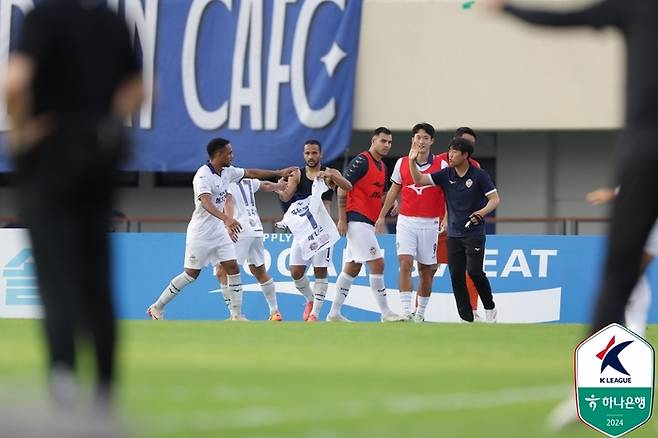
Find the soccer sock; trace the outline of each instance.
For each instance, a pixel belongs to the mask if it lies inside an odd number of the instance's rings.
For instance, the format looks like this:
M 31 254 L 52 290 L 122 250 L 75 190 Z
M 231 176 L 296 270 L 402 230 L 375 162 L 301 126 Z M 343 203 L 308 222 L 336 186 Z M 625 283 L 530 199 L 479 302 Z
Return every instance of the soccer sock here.
M 310 286 L 310 283 L 307 276 L 305 275 L 300 278 L 294 281 L 295 286 L 300 293 L 304 296 L 307 302 L 313 301 L 313 293 Z
M 642 275 L 638 280 L 631 294 L 625 310 L 625 325 L 631 330 L 641 336 L 644 336 L 647 323 L 649 309 L 651 301 L 651 289 L 648 281 L 646 275 Z
M 324 303 L 328 287 L 328 278 L 316 278 L 314 284 L 313 289 L 314 295 L 313 306 L 311 314 L 317 317 L 319 314 Z
M 231 275 L 232 274 L 227 275 L 228 287 L 229 292 L 231 295 L 231 315 L 240 315 L 242 312 L 242 286 L 241 282 L 240 273 Z
M 336 294 L 335 298 L 333 302 L 329 314 L 336 315 L 340 313 L 340 310 L 348 294 L 352 284 L 354 282 L 355 278 L 343 272 L 341 272 L 336 282 Z
M 196 280 L 192 277 L 185 272 L 184 272 L 172 279 L 168 286 L 164 290 L 154 305 L 158 309 L 163 309 L 166 304 L 173 300 L 176 295 L 185 287 Z
M 387 303 L 387 296 L 386 289 L 384 281 L 384 276 L 381 274 L 370 274 L 369 277 L 370 286 L 382 314 L 390 312 L 390 309 Z
M 220 291 L 223 297 L 226 306 L 229 311 L 230 313 L 231 311 L 231 304 L 232 300 L 231 297 L 231 293 L 227 285 L 221 284 L 220 282 Z
M 264 283 L 260 284 L 263 294 L 267 302 L 269 309 L 271 315 L 274 311 L 278 311 L 278 307 L 276 294 L 276 290 L 273 279 L 271 278 Z
M 412 297 L 413 293 L 410 291 L 400 291 L 399 295 L 401 304 L 402 306 L 403 313 L 408 314 L 412 313 L 411 309 L 411 305 Z
M 430 297 L 428 297 L 418 296 L 418 307 L 416 311 L 416 316 L 423 318 L 424 318 L 425 311 L 430 299 Z

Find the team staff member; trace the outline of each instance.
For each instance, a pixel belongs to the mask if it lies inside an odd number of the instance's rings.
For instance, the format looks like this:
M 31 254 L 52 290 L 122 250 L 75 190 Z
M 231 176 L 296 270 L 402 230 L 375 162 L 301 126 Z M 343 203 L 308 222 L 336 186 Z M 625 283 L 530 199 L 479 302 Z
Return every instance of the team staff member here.
M 370 285 L 381 312 L 381 322 L 399 321 L 403 318 L 391 311 L 388 305 L 384 280 L 384 258 L 375 235 L 375 223 L 379 214 L 386 184 L 387 171 L 382 158 L 388 155 L 392 145 L 392 135 L 390 130 L 384 127 L 379 127 L 373 133 L 369 150 L 361 153 L 350 162 L 344 176 L 352 185 L 352 190 L 346 193 L 343 189 L 338 188 L 338 200 L 339 214 L 338 229 L 341 235 L 347 235 L 346 262 L 336 282 L 336 296 L 326 321 L 348 321 L 339 311 L 348 294 L 352 284 L 361 269 L 363 263 L 368 263 Z
M 473 151 L 473 144 L 464 138 L 456 138 L 451 141 L 449 149 L 449 167 L 429 175 L 421 174 L 414 163 L 420 151 L 414 146 L 409 155 L 409 168 L 416 186 L 439 185 L 443 190 L 446 198 L 448 210 L 448 259 L 453 289 L 459 314 L 463 321 L 474 322 L 474 317 L 466 288 L 465 275 L 467 271 L 475 283 L 485 309 L 486 322 L 496 322 L 497 316 L 489 282 L 483 269 L 483 263 L 486 239 L 485 234 L 484 217 L 495 209 L 499 203 L 499 197 L 489 175 L 483 170 L 470 165 L 468 159 Z
M 655 192 L 658 181 L 658 174 L 655 170 L 658 165 L 658 58 L 655 53 L 658 42 L 658 2 L 654 0 L 605 0 L 578 10 L 554 12 L 516 7 L 499 0 L 490 0 L 485 2 L 502 8 L 506 13 L 533 24 L 555 27 L 587 26 L 596 28 L 611 27 L 618 29 L 624 35 L 626 51 L 626 108 L 625 127 L 622 137 L 622 156 L 618 170 L 617 183 L 622 187 L 615 201 L 609 235 L 602 285 L 598 298 L 591 330 L 595 332 L 613 322 L 622 323 L 624 316 L 624 310 L 639 276 L 643 249 L 658 215 L 658 197 Z
M 441 225 L 441 232 L 439 236 L 437 251 L 437 259 L 439 263 L 447 263 L 447 215 L 445 215 Z M 474 313 L 474 317 L 476 321 L 480 320 L 477 310 L 478 304 L 478 295 L 477 288 L 467 272 L 466 277 L 466 284 L 469 296 L 469 300 Z M 454 138 L 463 138 L 472 142 L 475 148 L 477 136 L 474 130 L 468 127 L 459 127 L 454 134 Z M 441 169 L 449 167 L 449 163 L 448 152 L 443 152 L 436 157 L 440 163 Z M 481 167 L 479 162 L 471 157 L 469 157 L 469 163 L 473 166 L 479 168 Z

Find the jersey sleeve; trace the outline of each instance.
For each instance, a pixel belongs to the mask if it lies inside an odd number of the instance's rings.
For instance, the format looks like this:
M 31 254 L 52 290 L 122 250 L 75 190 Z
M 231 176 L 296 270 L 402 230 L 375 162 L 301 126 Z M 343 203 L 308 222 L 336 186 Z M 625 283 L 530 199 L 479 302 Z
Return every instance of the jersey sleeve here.
M 431 173 L 430 176 L 431 180 L 433 184 L 442 188 L 447 184 L 448 176 L 447 178 L 447 173 L 448 167 L 437 172 Z
M 251 179 L 252 188 L 254 193 L 258 191 L 260 189 L 261 185 L 261 181 L 257 179 Z
M 212 193 L 212 184 L 210 176 L 207 172 L 200 170 L 196 174 L 193 179 L 193 188 L 197 198 L 198 198 L 203 194 L 208 193 L 208 194 Z
M 492 181 L 491 178 L 487 172 L 482 170 L 478 179 L 478 182 L 480 189 L 485 196 L 489 196 L 492 193 L 496 192 L 497 190 Z
M 235 183 L 239 182 L 244 178 L 245 174 L 245 169 L 241 168 L 234 167 L 230 167 L 226 169 L 228 169 L 230 173 L 229 174 L 229 181 L 231 182 L 235 182 Z
M 357 181 L 365 175 L 368 169 L 368 162 L 367 158 L 362 155 L 358 155 L 349 163 L 347 168 L 344 174 L 344 176 L 350 183 L 354 185 Z
M 504 6 L 503 10 L 509 14 L 529 23 L 543 26 L 558 27 L 589 26 L 596 28 L 600 28 L 606 26 L 613 26 L 622 27 L 623 18 L 627 13 L 628 5 L 624 5 L 629 0 L 604 0 L 584 8 L 572 11 L 550 11 L 538 9 L 533 9 L 508 5 Z
M 402 184 L 401 167 L 403 159 L 404 158 L 399 158 L 396 162 L 390 180 L 394 183 L 400 185 Z

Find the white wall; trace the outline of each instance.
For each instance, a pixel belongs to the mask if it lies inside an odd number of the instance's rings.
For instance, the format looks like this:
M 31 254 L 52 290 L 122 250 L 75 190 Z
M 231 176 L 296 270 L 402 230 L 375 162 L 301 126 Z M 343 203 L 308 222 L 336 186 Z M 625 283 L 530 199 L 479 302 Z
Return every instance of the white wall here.
M 369 130 L 383 124 L 393 129 L 406 129 L 418 120 L 437 121 L 444 128 L 454 128 L 468 122 L 472 127 L 495 130 L 542 129 L 605 129 L 619 127 L 622 116 L 622 72 L 624 56 L 621 38 L 615 31 L 596 32 L 591 30 L 555 31 L 529 27 L 505 16 L 485 14 L 476 6 L 471 10 L 462 10 L 461 2 L 386 0 L 367 0 L 364 4 L 357 75 L 355 106 L 355 130 Z M 592 2 L 556 0 L 550 3 L 556 6 L 579 5 Z

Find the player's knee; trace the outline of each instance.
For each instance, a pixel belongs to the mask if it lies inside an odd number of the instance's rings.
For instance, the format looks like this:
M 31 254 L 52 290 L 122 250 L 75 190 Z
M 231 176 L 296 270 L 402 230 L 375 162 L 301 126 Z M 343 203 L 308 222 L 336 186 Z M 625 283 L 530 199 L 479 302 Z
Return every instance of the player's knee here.
M 197 279 L 200 273 L 200 270 L 192 269 L 185 268 L 184 271 L 188 276 L 192 278 L 192 281 Z
M 328 272 L 327 268 L 314 268 L 314 274 L 315 278 L 327 278 L 328 276 Z
M 384 273 L 384 266 L 385 268 L 384 259 L 382 258 L 371 261 L 369 264 L 371 274 L 375 274 L 379 275 Z
M 408 273 L 412 273 L 411 272 L 413 268 L 413 261 L 414 260 L 409 257 L 400 257 L 399 260 L 399 268 L 400 272 Z
M 229 275 L 234 275 L 239 273 L 239 267 L 236 260 L 229 260 L 231 261 L 226 261 L 221 263 L 221 265 L 224 271 Z
M 269 280 L 269 277 L 265 268 L 265 264 L 257 267 L 253 265 L 249 266 L 250 271 L 252 274 L 261 284 Z
M 306 266 L 291 266 L 290 268 L 291 276 L 293 280 L 297 280 L 301 279 L 304 275 L 306 270 Z

